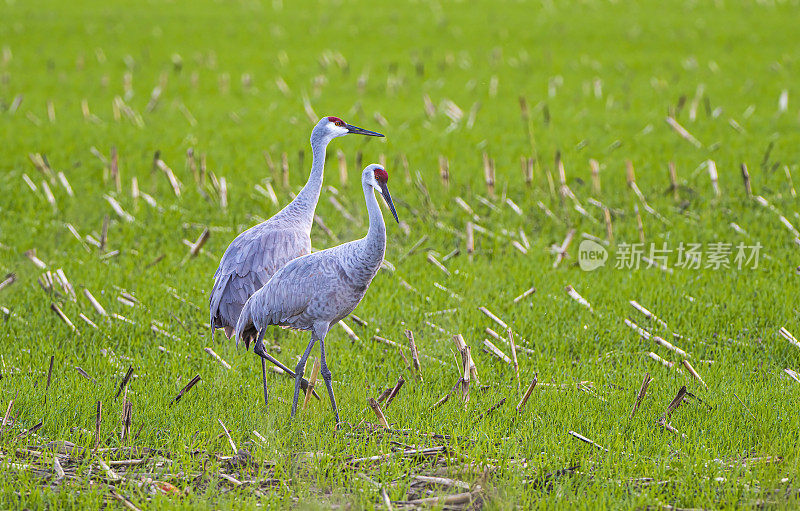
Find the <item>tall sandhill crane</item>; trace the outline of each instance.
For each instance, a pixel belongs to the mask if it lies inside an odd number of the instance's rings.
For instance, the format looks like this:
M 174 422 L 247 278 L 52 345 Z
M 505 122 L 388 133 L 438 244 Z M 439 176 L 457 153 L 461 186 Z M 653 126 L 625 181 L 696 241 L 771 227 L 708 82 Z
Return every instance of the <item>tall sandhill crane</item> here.
M 266 284 L 252 295 L 243 308 L 236 327 L 236 334 L 244 338 L 257 336 L 257 344 L 262 339 L 269 325 L 278 325 L 311 332 L 311 338 L 296 367 L 294 393 L 291 416 L 295 415 L 305 365 L 314 343 L 319 340 L 321 353 L 321 373 L 329 395 L 337 426 L 340 421 L 331 382 L 331 373 L 327 366 L 324 339 L 330 328 L 353 311 L 363 298 L 384 259 L 386 244 L 386 230 L 383 218 L 374 190 L 381 191 L 396 221 L 399 221 L 387 186 L 388 174 L 382 166 L 373 164 L 366 167 L 362 175 L 362 185 L 369 217 L 369 230 L 363 238 L 294 259 L 278 270 Z
M 336 117 L 323 117 L 313 129 L 310 138 L 313 157 L 312 168 L 308 181 L 292 202 L 271 218 L 239 234 L 227 248 L 218 267 L 210 297 L 210 323 L 213 335 L 216 328 L 223 328 L 227 337 L 231 337 L 243 306 L 250 296 L 265 284 L 275 272 L 291 260 L 311 252 L 310 233 L 322 185 L 326 150 L 328 144 L 335 138 L 350 134 L 356 134 L 379 137 L 384 135 L 348 124 Z M 266 352 L 262 337 L 256 340 L 253 351 L 262 358 L 262 372 L 265 406 L 268 402 L 266 380 L 266 358 L 294 377 L 293 372 Z M 248 348 L 253 336 L 240 337 Z M 307 381 L 303 380 L 303 387 L 307 387 Z

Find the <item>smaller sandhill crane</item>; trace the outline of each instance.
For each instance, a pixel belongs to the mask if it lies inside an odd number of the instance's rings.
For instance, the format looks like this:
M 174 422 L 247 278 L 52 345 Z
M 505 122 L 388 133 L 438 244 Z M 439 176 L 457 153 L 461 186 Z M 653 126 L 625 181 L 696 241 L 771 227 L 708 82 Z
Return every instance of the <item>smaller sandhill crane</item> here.
M 327 366 L 324 339 L 330 328 L 353 311 L 363 298 L 384 259 L 386 244 L 386 227 L 374 191 L 382 193 L 396 221 L 399 221 L 387 186 L 388 174 L 382 166 L 374 164 L 365 167 L 362 176 L 362 185 L 369 217 L 368 233 L 363 238 L 294 259 L 278 270 L 264 286 L 253 294 L 245 304 L 238 321 L 235 333 L 242 338 L 257 337 L 259 343 L 269 325 L 278 325 L 311 332 L 311 338 L 296 367 L 294 393 L 291 416 L 295 416 L 305 365 L 315 342 L 320 341 L 321 359 L 321 373 L 328 392 L 337 425 L 340 421 L 331 381 L 331 373 Z

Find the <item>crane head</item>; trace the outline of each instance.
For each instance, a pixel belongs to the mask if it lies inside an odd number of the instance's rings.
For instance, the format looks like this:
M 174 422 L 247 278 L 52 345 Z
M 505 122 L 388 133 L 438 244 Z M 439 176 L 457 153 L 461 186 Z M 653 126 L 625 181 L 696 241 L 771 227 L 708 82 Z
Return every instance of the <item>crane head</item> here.
M 388 189 L 388 174 L 383 166 L 376 164 L 371 164 L 365 168 L 362 179 L 365 185 L 368 185 L 381 193 L 390 209 L 396 221 L 399 223 L 399 219 L 394 206 L 393 201 Z
M 334 138 L 350 134 L 358 134 L 367 136 L 384 137 L 384 135 L 379 133 L 348 124 L 340 118 L 332 116 L 324 117 L 320 120 L 312 133 L 312 138 L 318 135 L 326 138 L 330 140 Z

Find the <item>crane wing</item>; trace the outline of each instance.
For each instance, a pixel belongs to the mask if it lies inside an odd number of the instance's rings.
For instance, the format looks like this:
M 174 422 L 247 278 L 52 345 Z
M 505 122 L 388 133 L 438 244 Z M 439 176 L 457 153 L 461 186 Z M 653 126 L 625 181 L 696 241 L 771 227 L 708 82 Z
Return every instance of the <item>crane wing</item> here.
M 331 285 L 341 281 L 342 269 L 337 257 L 333 256 L 331 249 L 295 259 L 276 272 L 274 276 L 259 290 L 251 298 L 245 308 L 250 320 L 259 330 L 269 325 L 278 325 L 305 330 L 311 328 L 310 318 L 305 318 L 304 314 L 313 300 L 331 293 Z M 244 326 L 241 320 L 247 321 L 244 310 L 238 326 Z
M 215 281 L 210 298 L 211 327 L 227 327 L 226 332 L 230 337 L 230 330 L 235 326 L 244 305 L 250 296 L 264 285 L 275 272 L 292 259 L 310 253 L 310 239 L 307 233 L 290 229 L 276 229 L 265 223 L 256 226 L 240 234 L 226 250 L 215 274 Z

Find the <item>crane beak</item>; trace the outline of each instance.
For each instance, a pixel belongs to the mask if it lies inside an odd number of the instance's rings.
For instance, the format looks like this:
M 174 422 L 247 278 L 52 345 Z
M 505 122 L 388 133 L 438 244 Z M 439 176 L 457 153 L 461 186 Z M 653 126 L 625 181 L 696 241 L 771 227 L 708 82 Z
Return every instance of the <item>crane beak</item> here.
M 362 128 L 353 125 L 345 124 L 345 126 L 348 130 L 348 134 L 357 134 L 369 136 L 380 137 L 384 137 L 384 135 L 373 131 L 366 130 Z
M 390 194 L 388 188 L 387 183 L 381 181 L 379 184 L 381 188 L 381 192 L 395 219 L 399 224 L 399 219 L 397 214 Z

